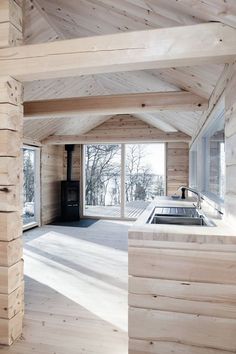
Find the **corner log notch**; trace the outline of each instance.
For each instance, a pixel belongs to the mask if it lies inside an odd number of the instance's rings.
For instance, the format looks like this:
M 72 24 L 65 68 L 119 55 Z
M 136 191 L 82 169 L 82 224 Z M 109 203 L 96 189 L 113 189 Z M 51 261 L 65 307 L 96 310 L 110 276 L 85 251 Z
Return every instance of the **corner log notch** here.
M 91 37 L 68 40 L 10 48 L 0 49 L 0 75 L 10 75 L 19 80 L 26 81 L 82 75 L 116 72 L 176 67 L 215 63 L 231 62 L 236 57 L 236 29 L 220 23 L 205 23 L 190 26 L 166 28 Z
M 176 92 L 168 92 L 146 93 L 127 94 L 103 96 L 84 97 L 38 101 L 26 102 L 24 104 L 24 119 L 45 118 L 58 118 L 70 116 L 78 116 L 84 114 L 103 114 L 107 115 L 114 114 L 140 113 L 149 112 L 156 112 L 162 110 L 187 111 L 201 111 L 207 109 L 207 101 L 204 99 L 189 92 L 181 91 Z

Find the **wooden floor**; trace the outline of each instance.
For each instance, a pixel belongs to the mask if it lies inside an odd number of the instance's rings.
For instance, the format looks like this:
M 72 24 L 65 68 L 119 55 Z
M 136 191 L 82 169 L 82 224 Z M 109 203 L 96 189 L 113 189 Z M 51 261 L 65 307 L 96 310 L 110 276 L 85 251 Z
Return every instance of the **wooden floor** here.
M 90 205 L 85 207 L 85 215 L 94 217 L 98 216 L 109 217 L 119 218 L 121 215 L 121 209 L 119 205 L 117 206 L 94 206 Z M 129 219 L 134 219 L 138 218 L 147 207 L 150 203 L 151 202 L 141 201 L 134 201 L 126 204 L 125 213 L 125 217 Z
M 25 245 L 25 314 L 23 335 L 11 348 L 0 347 L 1 354 L 9 353 L 18 354 L 127 354 L 128 350 L 127 327 L 127 231 L 130 223 L 110 221 L 98 221 L 87 227 L 82 228 L 57 226 L 47 226 L 24 233 Z

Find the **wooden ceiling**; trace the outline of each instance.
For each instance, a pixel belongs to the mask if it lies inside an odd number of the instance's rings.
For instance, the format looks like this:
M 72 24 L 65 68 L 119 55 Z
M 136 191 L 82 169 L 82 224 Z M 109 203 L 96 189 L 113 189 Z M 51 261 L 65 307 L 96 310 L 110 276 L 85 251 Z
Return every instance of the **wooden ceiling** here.
M 188 25 L 212 21 L 220 21 L 236 28 L 236 4 L 235 0 L 147 0 L 26 0 L 24 32 L 25 42 L 29 44 L 82 37 L 165 27 Z M 25 83 L 25 101 L 33 100 L 74 97 L 118 94 L 127 93 L 169 91 L 186 90 L 205 98 L 209 98 L 223 70 L 224 65 L 205 65 L 196 67 L 173 68 L 162 70 L 153 70 L 126 72 L 75 77 L 64 79 L 37 81 Z M 24 135 L 38 140 L 45 139 L 48 135 L 84 134 L 111 117 L 109 116 L 83 116 L 83 117 L 63 119 L 55 119 L 28 121 L 24 123 Z M 203 112 L 183 112 L 163 111 L 147 115 L 141 115 L 137 117 L 152 125 L 165 131 L 177 130 L 192 135 Z

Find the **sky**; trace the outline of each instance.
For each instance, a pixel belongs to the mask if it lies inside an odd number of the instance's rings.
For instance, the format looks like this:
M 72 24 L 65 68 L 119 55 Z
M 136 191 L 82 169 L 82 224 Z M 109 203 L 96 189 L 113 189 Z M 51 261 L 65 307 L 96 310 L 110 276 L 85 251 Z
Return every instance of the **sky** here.
M 165 173 L 165 144 L 158 143 L 154 143 L 152 144 L 139 144 L 144 146 L 145 150 L 146 160 L 148 165 L 151 167 L 152 171 L 156 174 L 164 175 Z

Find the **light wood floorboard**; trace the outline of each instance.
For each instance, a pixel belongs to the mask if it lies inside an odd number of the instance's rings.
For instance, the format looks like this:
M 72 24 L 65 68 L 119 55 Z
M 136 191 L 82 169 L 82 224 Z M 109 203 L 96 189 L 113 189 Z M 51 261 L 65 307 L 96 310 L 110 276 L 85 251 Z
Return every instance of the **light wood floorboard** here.
M 127 260 L 127 233 L 130 223 L 111 221 L 99 221 L 85 228 L 57 226 L 47 226 L 29 231 L 24 234 L 25 246 L 25 314 L 23 335 L 11 348 L 0 347 L 1 354 L 89 354 L 127 354 L 128 350 L 127 325 Z

